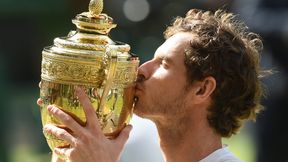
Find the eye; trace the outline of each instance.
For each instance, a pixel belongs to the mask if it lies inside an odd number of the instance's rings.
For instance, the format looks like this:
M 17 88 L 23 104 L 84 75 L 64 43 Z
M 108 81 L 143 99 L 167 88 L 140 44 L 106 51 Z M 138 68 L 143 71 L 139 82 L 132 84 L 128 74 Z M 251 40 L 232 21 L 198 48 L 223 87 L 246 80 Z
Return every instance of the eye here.
M 166 60 L 165 59 L 161 59 L 161 63 L 160 64 L 163 68 L 167 69 L 169 67 Z

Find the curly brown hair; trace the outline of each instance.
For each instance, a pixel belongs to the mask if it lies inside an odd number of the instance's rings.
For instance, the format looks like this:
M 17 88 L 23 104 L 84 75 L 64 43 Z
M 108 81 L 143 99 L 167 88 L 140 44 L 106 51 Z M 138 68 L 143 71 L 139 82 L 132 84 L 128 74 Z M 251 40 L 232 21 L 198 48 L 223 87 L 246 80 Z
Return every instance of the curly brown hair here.
M 191 84 L 196 80 L 202 80 L 208 76 L 214 77 L 216 81 L 216 88 L 211 96 L 213 101 L 210 107 L 208 108 L 209 112 L 207 117 L 209 125 L 219 134 L 223 137 L 229 137 L 233 134 L 237 133 L 245 119 L 255 120 L 257 115 L 263 107 L 260 103 L 264 91 L 260 78 L 260 52 L 263 46 L 261 39 L 257 34 L 250 32 L 245 24 L 236 20 L 235 15 L 222 10 L 218 10 L 213 13 L 209 11 L 203 11 L 196 9 L 191 9 L 186 15 L 186 17 L 177 17 L 172 25 L 168 27 L 164 34 L 166 39 L 179 32 L 189 32 L 197 35 L 197 39 L 190 40 L 191 49 L 186 49 L 185 56 L 185 65 L 187 69 L 187 76 L 188 80 Z

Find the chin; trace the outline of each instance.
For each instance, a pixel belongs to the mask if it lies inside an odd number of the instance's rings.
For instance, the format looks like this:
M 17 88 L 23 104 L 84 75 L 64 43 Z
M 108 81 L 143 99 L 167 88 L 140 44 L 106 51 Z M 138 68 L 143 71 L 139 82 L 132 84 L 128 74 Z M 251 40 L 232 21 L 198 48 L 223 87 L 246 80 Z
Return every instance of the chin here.
M 155 116 L 151 114 L 153 114 L 154 113 L 148 110 L 150 109 L 145 109 L 148 107 L 145 107 L 141 106 L 141 108 L 139 105 L 135 107 L 133 113 L 141 118 L 148 119 L 153 121 L 153 120 Z
M 141 106 L 141 103 L 138 101 L 135 105 L 133 112 L 135 114 L 140 117 L 145 118 L 145 113 L 146 115 L 145 111 L 145 107 Z
M 133 112 L 135 114 L 139 116 L 141 115 L 139 114 L 142 114 L 140 110 L 139 112 L 140 107 L 138 102 L 137 102 L 134 107 Z
M 134 111 L 134 114 L 141 118 L 146 119 L 150 119 L 151 120 L 150 116 L 146 113 L 141 111 Z
M 133 113 L 138 116 L 142 118 L 144 118 L 144 114 L 143 113 L 136 110 L 135 112 L 135 109 Z
M 134 109 L 133 112 L 134 114 L 142 118 L 148 119 L 152 119 L 153 114 L 155 113 L 151 107 L 148 107 L 152 104 L 150 102 L 146 102 L 144 101 L 148 101 L 143 98 L 143 96 L 140 100 L 140 96 L 135 103 Z

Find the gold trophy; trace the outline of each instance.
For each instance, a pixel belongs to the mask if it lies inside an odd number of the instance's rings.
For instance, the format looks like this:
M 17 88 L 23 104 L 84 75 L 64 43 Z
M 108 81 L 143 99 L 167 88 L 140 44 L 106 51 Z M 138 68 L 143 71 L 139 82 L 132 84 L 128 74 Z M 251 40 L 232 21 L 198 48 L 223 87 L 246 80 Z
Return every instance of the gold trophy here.
M 113 41 L 108 35 L 111 29 L 116 27 L 112 18 L 102 12 L 103 6 L 103 0 L 91 0 L 89 6 L 89 12 L 85 12 L 77 15 L 72 21 L 77 27 L 77 31 L 71 31 L 67 37 L 54 38 L 54 45 L 44 48 L 42 54 L 40 97 L 43 101 L 41 108 L 41 117 L 43 126 L 46 124 L 51 123 L 68 130 L 61 122 L 47 112 L 47 106 L 53 104 L 72 116 L 78 123 L 84 126 L 86 121 L 83 108 L 74 94 L 74 90 L 76 86 L 83 86 L 89 98 L 99 119 L 100 124 L 103 132 L 107 138 L 112 138 L 116 137 L 124 126 L 128 123 L 131 118 L 133 106 L 133 99 L 135 82 L 139 61 L 138 57 L 130 53 L 130 46 L 124 43 Z M 64 147 L 70 144 L 48 133 L 44 133 L 48 144 L 52 150 L 56 147 Z

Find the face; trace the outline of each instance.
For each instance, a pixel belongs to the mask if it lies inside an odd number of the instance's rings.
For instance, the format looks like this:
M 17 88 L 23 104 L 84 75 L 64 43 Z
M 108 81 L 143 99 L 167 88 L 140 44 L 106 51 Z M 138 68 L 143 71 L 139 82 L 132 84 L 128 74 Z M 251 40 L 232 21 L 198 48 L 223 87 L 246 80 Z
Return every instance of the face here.
M 193 39 L 193 35 L 188 33 L 177 33 L 165 41 L 156 51 L 152 60 L 146 62 L 139 67 L 138 72 L 138 80 L 136 88 L 136 96 L 138 100 L 135 105 L 134 113 L 142 117 L 150 119 L 155 119 L 166 118 L 179 114 L 184 113 L 187 106 L 186 100 L 187 98 L 187 85 L 186 68 L 184 64 L 184 53 L 185 49 L 189 47 L 189 42 Z

